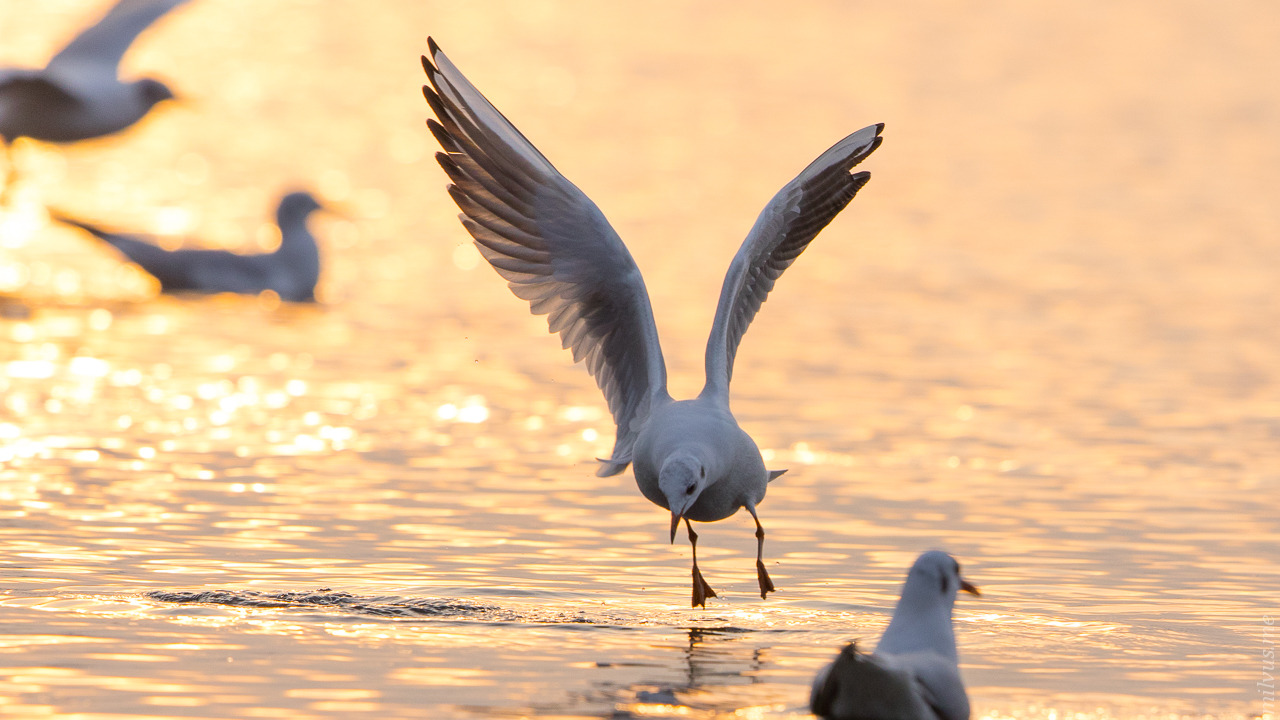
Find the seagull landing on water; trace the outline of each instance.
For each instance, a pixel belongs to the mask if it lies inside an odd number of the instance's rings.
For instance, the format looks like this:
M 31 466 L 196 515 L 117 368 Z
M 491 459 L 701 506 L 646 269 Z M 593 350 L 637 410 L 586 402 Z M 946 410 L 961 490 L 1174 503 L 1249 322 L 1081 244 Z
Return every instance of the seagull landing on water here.
M 55 143 L 68 143 L 114 134 L 138 122 L 157 103 L 174 97 L 173 92 L 158 80 L 148 78 L 122 83 L 118 76 L 119 62 L 136 37 L 160 17 L 187 0 L 120 0 L 99 22 L 83 31 L 41 69 L 0 68 L 0 139 L 6 147 L 20 136 Z M 6 187 L 13 181 L 12 157 Z
M 320 271 L 319 251 L 314 237 L 307 228 L 306 221 L 311 213 L 324 207 L 308 192 L 293 192 L 284 196 L 277 207 L 277 222 L 281 237 L 279 249 L 269 253 L 242 255 L 222 250 L 203 250 L 185 249 L 169 251 L 137 237 L 107 232 L 97 227 L 56 212 L 50 213 L 55 220 L 81 229 L 112 245 L 144 270 L 160 280 L 162 292 L 236 293 L 257 294 L 267 290 L 275 291 L 282 300 L 293 302 L 312 302 Z
M 693 606 L 701 606 L 716 593 L 703 578 L 696 563 L 696 539 L 689 521 L 707 522 L 725 519 L 745 507 L 756 524 L 758 584 L 762 598 L 775 589 L 762 560 L 764 533 L 755 508 L 765 496 L 767 483 L 784 471 L 767 471 L 755 442 L 739 427 L 729 408 L 729 384 L 738 343 L 778 277 L 869 180 L 869 173 L 849 171 L 879 146 L 882 125 L 869 126 L 843 139 L 815 160 L 768 203 L 732 262 L 723 285 L 706 351 L 706 383 L 696 399 L 676 401 L 667 393 L 666 370 L 646 289 L 633 258 L 595 204 L 564 177 L 460 72 L 430 39 L 430 57 L 421 59 L 430 83 L 423 92 L 437 119 L 427 123 L 444 150 L 436 157 L 453 184 L 447 189 L 462 211 L 461 219 L 484 257 L 536 314 L 547 314 L 550 329 L 597 380 L 616 423 L 617 435 L 611 458 L 602 461 L 598 476 L 616 475 L 632 464 L 639 489 L 646 498 L 671 512 L 671 542 L 683 519 L 693 551 Z
M 960 674 L 951 614 L 959 590 L 979 595 L 978 589 L 960 576 L 960 565 L 949 555 L 938 550 L 922 553 L 910 570 L 892 619 L 873 655 L 860 653 L 853 642 L 844 648 L 835 660 L 817 675 L 811 692 L 810 709 L 815 715 L 830 720 L 968 720 L 971 711 Z

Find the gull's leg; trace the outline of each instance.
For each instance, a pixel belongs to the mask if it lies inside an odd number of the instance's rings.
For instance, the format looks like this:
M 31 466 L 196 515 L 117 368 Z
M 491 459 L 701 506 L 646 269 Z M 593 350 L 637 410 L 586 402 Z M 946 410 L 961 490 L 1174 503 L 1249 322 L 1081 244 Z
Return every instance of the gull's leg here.
M 692 607 L 705 607 L 706 598 L 717 597 L 716 593 L 704 579 L 698 567 L 696 557 L 696 547 L 697 535 L 692 529 L 690 522 L 686 517 L 685 522 L 692 550 L 693 561 L 692 570 L 693 583 L 692 590 Z
M 768 574 L 762 559 L 764 539 L 765 534 L 753 505 L 748 504 L 746 507 L 755 521 L 756 529 L 755 535 L 758 541 L 757 560 L 757 572 L 759 585 L 762 599 L 766 597 L 768 592 L 775 592 L 775 587 Z

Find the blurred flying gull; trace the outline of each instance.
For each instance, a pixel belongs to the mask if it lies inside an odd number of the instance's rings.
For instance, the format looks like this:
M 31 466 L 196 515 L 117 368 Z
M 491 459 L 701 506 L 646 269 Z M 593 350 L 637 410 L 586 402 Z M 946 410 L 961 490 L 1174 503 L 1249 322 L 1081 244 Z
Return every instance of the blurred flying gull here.
M 978 589 L 960 576 L 960 565 L 946 552 L 932 551 L 922 554 L 910 569 L 894 614 L 873 655 L 860 652 L 852 642 L 814 678 L 809 707 L 814 714 L 828 720 L 969 720 L 969 702 L 958 668 L 958 659 L 951 615 L 959 589 L 979 596 Z
M 444 150 L 436 156 L 453 184 L 447 188 L 480 252 L 535 314 L 547 314 L 550 329 L 597 380 L 618 428 L 614 449 L 597 474 L 611 477 L 632 464 L 639 489 L 646 498 L 671 511 L 670 538 L 673 543 L 679 522 L 684 520 L 693 551 L 693 607 L 717 595 L 703 578 L 696 563 L 696 536 L 689 521 L 719 521 L 746 507 L 756 524 L 758 584 L 762 598 L 775 589 L 762 560 L 764 533 L 756 511 L 770 481 L 785 471 L 767 471 L 755 442 L 738 426 L 728 402 L 733 360 L 741 337 L 780 275 L 869 179 L 869 173 L 849 171 L 880 145 L 882 125 L 873 125 L 850 135 L 822 154 L 768 203 L 733 260 L 725 278 L 706 351 L 706 382 L 696 399 L 676 401 L 668 394 L 665 366 L 645 285 L 629 252 L 596 205 L 566 178 L 475 88 L 429 38 L 430 58 L 422 57 L 430 83 L 423 92 L 437 119 L 427 123 Z
M 120 61 L 136 37 L 160 17 L 187 0 L 119 0 L 98 23 L 84 30 L 41 69 L 0 68 L 0 139 L 6 147 L 20 136 L 53 143 L 69 143 L 116 133 L 136 123 L 157 103 L 175 97 L 170 89 L 158 80 L 147 78 L 122 83 L 118 76 Z M 7 185 L 12 182 L 13 167 L 11 157 Z
M 204 250 L 184 249 L 169 251 L 137 237 L 112 233 L 57 212 L 50 212 L 54 219 L 90 233 L 113 246 L 146 271 L 158 279 L 164 292 L 190 291 L 204 293 L 229 293 L 257 294 L 267 290 L 275 291 L 283 301 L 310 302 L 315 300 L 314 290 L 319 277 L 320 261 L 318 247 L 306 224 L 308 216 L 323 206 L 308 192 L 292 192 L 282 198 L 277 209 L 277 222 L 281 238 L 279 249 L 269 253 L 242 255 L 222 250 Z

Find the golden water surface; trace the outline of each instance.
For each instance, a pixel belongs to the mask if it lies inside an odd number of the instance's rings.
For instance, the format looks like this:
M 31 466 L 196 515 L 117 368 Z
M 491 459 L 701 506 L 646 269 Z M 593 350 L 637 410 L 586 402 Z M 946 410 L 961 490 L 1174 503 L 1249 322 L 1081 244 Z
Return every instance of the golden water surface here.
M 805 717 L 809 678 L 847 640 L 879 637 L 911 559 L 932 546 L 952 551 L 985 595 L 960 599 L 954 618 L 975 718 L 1134 718 L 1266 716 L 1280 586 L 1280 4 L 1247 1 L 654 3 L 195 0 L 159 21 L 126 56 L 125 74 L 161 76 L 182 95 L 121 136 L 62 148 L 21 141 L 11 155 L 21 171 L 0 225 L 0 716 L 110 718 Z M 629 475 L 596 479 L 594 458 L 609 453 L 614 431 L 595 385 L 472 249 L 445 192 L 419 89 L 427 35 L 608 215 L 645 273 L 677 397 L 700 388 L 703 347 L 724 267 L 767 198 L 831 143 L 867 123 L 886 122 L 885 143 L 864 165 L 873 180 L 780 281 L 737 354 L 733 408 L 774 468 L 789 468 L 760 508 L 776 595 L 755 597 L 752 526 L 746 514 L 700 528 L 703 571 L 722 597 L 689 610 L 689 545 L 667 543 L 665 513 L 640 497 Z M 188 247 L 271 248 L 274 197 L 302 185 L 344 210 L 313 220 L 326 262 L 318 307 L 282 305 L 271 298 L 169 298 L 110 250 L 47 220 L 49 207 Z M 109 4 L 103 0 L 2 0 L 0 65 L 38 65 Z

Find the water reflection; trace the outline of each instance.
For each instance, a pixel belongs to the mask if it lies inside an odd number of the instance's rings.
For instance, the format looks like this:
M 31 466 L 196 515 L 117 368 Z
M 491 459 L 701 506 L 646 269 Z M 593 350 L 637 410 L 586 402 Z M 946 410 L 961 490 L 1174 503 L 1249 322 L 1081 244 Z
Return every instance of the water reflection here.
M 752 692 L 744 692 L 744 686 L 760 683 L 758 674 L 765 663 L 767 649 L 747 644 L 734 644 L 750 631 L 731 628 L 689 628 L 686 647 L 679 649 L 684 659 L 684 677 L 676 683 L 669 679 L 671 667 L 653 674 L 658 677 L 636 681 L 624 687 L 606 689 L 606 694 L 625 707 L 622 717 L 635 717 L 673 715 L 687 715 L 689 710 L 713 711 L 722 708 L 724 696 L 733 696 L 733 708 L 749 712 Z M 732 686 L 733 692 L 724 692 Z

